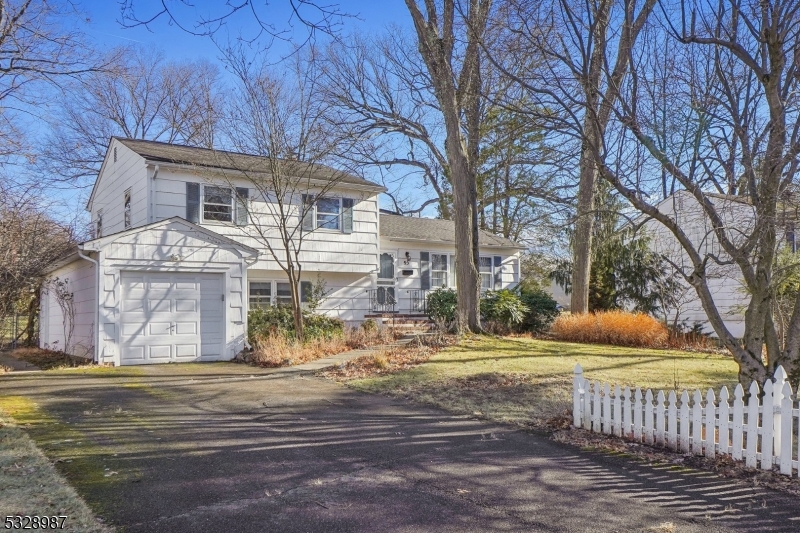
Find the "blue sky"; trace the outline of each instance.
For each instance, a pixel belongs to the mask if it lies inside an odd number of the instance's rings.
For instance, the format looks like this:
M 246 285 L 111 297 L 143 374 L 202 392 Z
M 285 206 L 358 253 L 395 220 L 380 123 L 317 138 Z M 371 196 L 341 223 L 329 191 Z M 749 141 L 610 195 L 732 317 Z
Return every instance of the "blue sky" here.
M 212 59 L 218 56 L 217 48 L 209 38 L 194 36 L 171 24 L 163 17 L 152 24 L 149 30 L 143 27 L 125 28 L 120 24 L 120 4 L 116 1 L 107 0 L 93 1 L 85 0 L 81 5 L 89 19 L 88 32 L 101 46 L 110 47 L 128 44 L 133 42 L 154 45 L 163 49 L 167 57 L 173 59 L 194 59 L 203 57 Z M 353 31 L 378 31 L 391 24 L 410 24 L 411 20 L 403 0 L 341 0 L 338 4 L 341 11 L 354 16 L 343 18 L 340 30 L 346 33 Z M 295 39 L 303 39 L 306 35 L 304 27 L 296 21 L 289 23 L 290 13 L 288 0 L 253 0 L 262 14 L 271 17 L 277 28 L 288 30 Z M 181 0 L 167 0 L 168 4 L 179 8 L 180 21 L 189 26 L 202 15 L 220 13 L 226 0 L 194 0 L 193 7 L 180 9 Z M 246 37 L 254 35 L 255 26 L 248 13 L 242 12 L 229 19 L 223 34 L 234 37 L 241 32 Z M 160 0 L 133 0 L 138 16 L 143 18 L 160 10 Z M 277 41 L 270 49 L 277 60 L 287 48 L 287 44 Z M 321 0 L 323 4 L 331 3 L 337 0 Z

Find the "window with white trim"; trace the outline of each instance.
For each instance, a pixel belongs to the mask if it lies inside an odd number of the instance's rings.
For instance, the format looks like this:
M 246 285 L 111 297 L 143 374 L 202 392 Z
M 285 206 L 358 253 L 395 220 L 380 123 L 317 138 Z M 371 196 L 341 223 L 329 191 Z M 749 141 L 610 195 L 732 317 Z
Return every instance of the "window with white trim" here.
M 100 209 L 97 213 L 97 217 L 95 223 L 95 238 L 100 238 L 103 234 L 103 213 Z
M 251 282 L 249 285 L 249 309 L 266 308 L 272 305 L 272 282 Z
M 316 227 L 325 229 L 340 230 L 341 206 L 341 199 L 337 198 L 331 198 L 319 197 L 316 202 Z
M 203 221 L 233 222 L 233 194 L 231 188 L 211 186 L 205 186 L 203 198 Z
M 481 281 L 481 291 L 489 290 L 493 289 L 493 280 L 492 257 L 485 257 L 481 256 L 479 259 L 479 270 Z
M 291 287 L 290 283 L 286 282 L 276 282 L 276 286 L 275 305 L 284 306 L 291 306 L 292 304 Z
M 448 287 L 448 256 L 445 254 L 439 254 L 431 253 L 431 288 L 434 289 L 442 287 Z
M 129 229 L 131 226 L 131 189 L 127 189 L 124 194 L 123 207 L 124 229 Z

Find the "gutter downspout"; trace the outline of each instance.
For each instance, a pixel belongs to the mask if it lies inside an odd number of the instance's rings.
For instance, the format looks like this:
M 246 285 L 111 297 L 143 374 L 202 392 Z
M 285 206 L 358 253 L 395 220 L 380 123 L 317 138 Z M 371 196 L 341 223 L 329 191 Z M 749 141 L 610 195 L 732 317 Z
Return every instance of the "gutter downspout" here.
M 78 256 L 89 261 L 95 265 L 96 274 L 95 278 L 96 288 L 96 305 L 94 306 L 95 328 L 94 337 L 95 335 L 94 350 L 94 354 L 93 358 L 95 363 L 99 363 L 99 353 L 100 331 L 99 317 L 100 293 L 100 270 L 98 261 L 88 256 L 83 254 L 82 250 L 78 247 Z

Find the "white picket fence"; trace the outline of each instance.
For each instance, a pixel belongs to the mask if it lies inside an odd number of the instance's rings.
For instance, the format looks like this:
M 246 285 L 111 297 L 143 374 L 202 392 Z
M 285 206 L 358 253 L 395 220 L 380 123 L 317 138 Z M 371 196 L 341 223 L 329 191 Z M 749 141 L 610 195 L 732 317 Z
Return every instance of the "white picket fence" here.
M 744 460 L 747 467 L 771 470 L 777 464 L 781 474 L 790 475 L 800 467 L 797 458 L 800 453 L 800 441 L 795 438 L 796 419 L 800 418 L 800 413 L 784 369 L 780 366 L 775 374 L 775 381 L 767 381 L 763 388 L 763 397 L 759 400 L 759 386 L 754 381 L 751 385 L 749 398 L 745 404 L 743 387 L 739 384 L 734 391 L 732 404 L 727 387 L 722 387 L 718 400 L 712 388 L 703 395 L 699 389 L 690 394 L 686 389 L 680 393 L 680 400 L 674 389 L 666 395 L 662 390 L 655 394 L 650 390 L 621 388 L 584 379 L 582 367 L 578 364 L 575 368 L 573 387 L 573 422 L 575 427 L 625 438 L 651 445 L 663 446 L 674 450 L 713 458 L 718 454 L 728 455 L 737 460 Z

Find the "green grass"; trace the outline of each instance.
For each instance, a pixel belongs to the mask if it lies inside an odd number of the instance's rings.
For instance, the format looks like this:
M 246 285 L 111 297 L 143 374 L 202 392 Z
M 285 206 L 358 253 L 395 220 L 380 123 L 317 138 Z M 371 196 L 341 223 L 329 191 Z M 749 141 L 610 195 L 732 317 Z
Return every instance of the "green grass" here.
M 580 362 L 586 378 L 616 384 L 668 390 L 730 386 L 736 383 L 737 367 L 731 358 L 724 355 L 558 342 L 523 338 L 472 337 L 438 353 L 426 363 L 412 369 L 390 375 L 351 381 L 349 385 L 360 390 L 395 395 L 438 406 L 457 413 L 472 414 L 494 420 L 524 425 L 540 426 L 549 418 L 565 413 L 571 406 L 572 375 L 575 364 Z
M 107 532 L 112 530 L 98 522 L 87 505 L 72 487 L 61 477 L 52 464 L 35 445 L 22 429 L 16 426 L 8 414 L 13 412 L 17 419 L 29 422 L 47 423 L 46 419 L 31 401 L 20 397 L 4 397 L 2 403 L 0 413 L 0 503 L 0 516 L 26 515 L 51 516 L 67 516 L 64 526 L 66 531 L 87 532 Z

